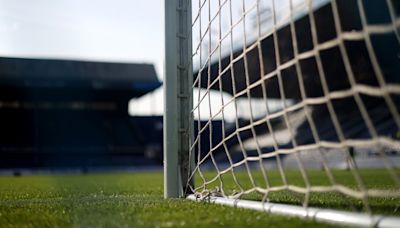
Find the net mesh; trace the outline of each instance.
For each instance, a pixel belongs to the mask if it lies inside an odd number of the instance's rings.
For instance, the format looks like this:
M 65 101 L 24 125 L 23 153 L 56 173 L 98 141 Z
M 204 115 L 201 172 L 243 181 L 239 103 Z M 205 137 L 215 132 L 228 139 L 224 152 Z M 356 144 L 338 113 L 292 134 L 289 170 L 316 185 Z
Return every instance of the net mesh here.
M 195 118 L 194 133 L 189 156 L 194 162 L 190 170 L 187 192 L 194 192 L 200 197 L 206 197 L 212 193 L 224 197 L 332 208 L 398 215 L 400 200 L 400 127 L 400 116 L 398 111 L 400 104 L 400 6 L 399 1 L 325 0 L 192 0 L 193 67 L 194 71 L 193 93 L 194 103 L 192 113 Z

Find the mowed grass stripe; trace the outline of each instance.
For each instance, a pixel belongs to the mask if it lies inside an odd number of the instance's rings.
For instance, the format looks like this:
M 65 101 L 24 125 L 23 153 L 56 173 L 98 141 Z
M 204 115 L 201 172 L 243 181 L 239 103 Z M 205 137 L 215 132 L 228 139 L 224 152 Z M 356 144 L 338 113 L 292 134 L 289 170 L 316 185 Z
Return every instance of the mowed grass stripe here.
M 137 226 L 163 227 L 176 226 L 232 226 L 236 227 L 251 226 L 293 227 L 304 226 L 319 227 L 326 224 L 321 224 L 309 221 L 281 216 L 271 215 L 255 211 L 193 202 L 181 199 L 163 199 L 163 177 L 161 172 L 153 172 L 149 173 L 120 173 L 77 175 L 58 175 L 7 177 L 0 177 L 0 227 L 9 226 L 32 226 L 36 227 L 51 226 L 71 227 L 104 226 L 110 227 Z M 312 206 L 348 209 L 350 204 L 341 196 L 327 194 L 311 198 Z M 378 178 L 371 186 L 388 189 L 393 187 L 383 170 L 366 170 L 365 175 Z M 291 193 L 279 192 L 270 196 L 272 201 L 300 204 L 303 197 Z M 389 199 L 378 202 L 380 206 L 379 211 L 390 213 L 400 204 L 398 199 Z M 324 173 L 320 171 L 314 171 L 310 176 L 316 184 L 328 184 Z M 352 181 L 347 171 L 335 171 L 335 175 L 339 177 L 340 181 L 351 185 Z M 301 185 L 302 179 L 296 171 L 287 171 L 288 179 L 295 184 Z M 224 186 L 233 190 L 235 186 L 233 181 L 225 176 Z M 270 172 L 271 181 L 279 185 L 279 173 Z M 239 171 L 239 177 L 245 186 L 246 173 Z M 362 203 L 356 202 L 351 202 L 355 210 L 362 208 Z M 261 174 L 255 174 L 256 181 L 261 184 L 264 179 Z M 205 174 L 211 177 L 212 173 Z
M 120 173 L 77 175 L 56 175 L 9 177 L 0 177 L 0 227 L 18 226 L 31 227 L 91 227 L 95 226 L 114 227 L 131 227 L 135 226 L 152 227 L 175 227 L 180 226 L 199 227 L 222 226 L 243 227 L 247 226 L 258 227 L 318 227 L 330 225 L 288 217 L 271 215 L 260 212 L 203 203 L 198 203 L 181 199 L 173 199 L 165 200 L 162 195 L 163 185 L 161 171 L 151 173 Z

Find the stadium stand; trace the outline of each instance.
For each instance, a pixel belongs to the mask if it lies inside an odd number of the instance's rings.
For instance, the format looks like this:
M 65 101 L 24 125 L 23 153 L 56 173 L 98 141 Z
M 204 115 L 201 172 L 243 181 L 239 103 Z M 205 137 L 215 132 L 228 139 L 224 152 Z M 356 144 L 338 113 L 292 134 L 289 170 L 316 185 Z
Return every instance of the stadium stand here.
M 0 58 L 0 169 L 27 168 L 78 168 L 87 169 L 93 167 L 108 167 L 142 165 L 160 165 L 162 158 L 162 149 L 160 145 L 155 145 L 155 141 L 162 143 L 162 117 L 129 117 L 128 112 L 128 103 L 131 98 L 139 97 L 157 88 L 161 85 L 152 64 L 134 64 L 42 59 Z

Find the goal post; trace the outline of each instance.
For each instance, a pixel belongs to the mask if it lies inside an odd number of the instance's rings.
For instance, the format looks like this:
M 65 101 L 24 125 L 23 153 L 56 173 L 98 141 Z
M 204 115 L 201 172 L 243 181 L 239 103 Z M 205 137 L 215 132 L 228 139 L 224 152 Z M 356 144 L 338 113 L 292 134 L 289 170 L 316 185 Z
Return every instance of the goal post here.
M 357 0 L 165 0 L 165 59 L 164 167 L 165 197 L 185 197 L 190 200 L 203 201 L 329 222 L 360 226 L 395 227 L 400 225 L 400 42 L 400 4 L 394 0 L 371 1 Z
M 193 78 L 191 59 L 192 54 L 191 45 L 191 0 L 165 0 L 165 46 L 164 91 L 164 192 L 164 198 L 184 197 L 184 188 L 187 183 L 189 171 L 189 151 L 191 136 L 191 123 L 193 120 L 191 116 L 192 98 L 191 90 Z

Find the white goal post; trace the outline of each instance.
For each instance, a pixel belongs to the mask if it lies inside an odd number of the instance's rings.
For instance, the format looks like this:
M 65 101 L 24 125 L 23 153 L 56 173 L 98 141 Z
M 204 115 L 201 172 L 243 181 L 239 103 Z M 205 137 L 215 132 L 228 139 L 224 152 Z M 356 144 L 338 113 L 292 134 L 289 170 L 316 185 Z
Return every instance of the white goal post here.
M 400 227 L 400 79 L 400 2 L 393 0 L 372 1 L 358 0 L 165 0 L 164 148 L 164 198 L 181 197 L 197 201 L 203 201 L 328 222 L 359 226 Z
M 164 81 L 164 184 L 164 195 L 166 198 L 173 197 L 184 197 L 184 186 L 188 183 L 189 167 L 189 153 L 192 134 L 192 125 L 193 119 L 191 115 L 192 101 L 192 81 L 193 83 L 191 36 L 191 1 L 172 1 L 165 1 L 165 65 L 164 70 L 165 74 Z

